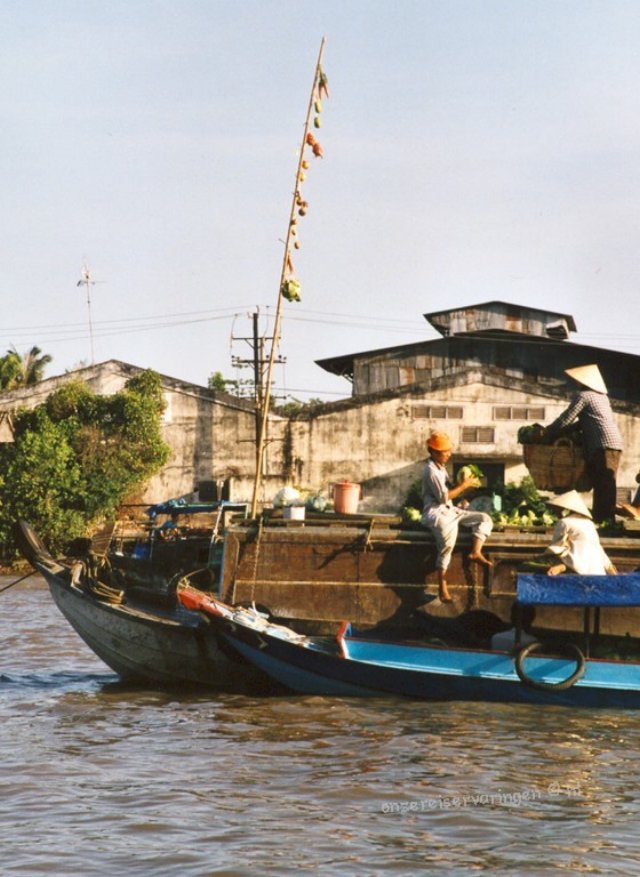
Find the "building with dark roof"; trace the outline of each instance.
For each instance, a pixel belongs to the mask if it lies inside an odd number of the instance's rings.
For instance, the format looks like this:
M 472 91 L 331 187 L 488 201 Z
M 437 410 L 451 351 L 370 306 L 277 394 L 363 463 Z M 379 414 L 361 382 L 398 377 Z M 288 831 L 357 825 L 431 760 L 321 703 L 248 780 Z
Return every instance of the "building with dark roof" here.
M 369 483 L 372 504 L 396 505 L 412 479 L 418 478 L 425 452 L 424 441 L 432 429 L 448 431 L 455 445 L 454 469 L 465 463 L 477 463 L 492 481 L 518 481 L 527 473 L 517 435 L 519 427 L 534 422 L 549 423 L 566 407 L 576 386 L 564 374 L 564 369 L 596 362 L 604 378 L 626 447 L 618 480 L 621 496 L 628 497 L 640 465 L 640 442 L 636 436 L 640 409 L 640 356 L 574 343 L 568 337 L 577 330 L 573 316 L 499 301 L 490 301 L 475 305 L 425 314 L 425 318 L 441 337 L 413 343 L 343 355 L 316 361 L 323 368 L 352 382 L 352 398 L 327 405 L 313 416 L 315 434 L 324 420 L 334 456 L 340 446 L 351 447 L 351 466 L 346 454 L 343 465 L 344 477 Z M 363 422 L 366 418 L 366 444 L 362 446 Z
M 465 373 L 471 368 L 490 368 L 497 374 L 540 384 L 544 388 L 566 384 L 565 368 L 588 363 L 598 363 L 612 398 L 640 403 L 640 356 L 568 342 L 569 332 L 576 332 L 573 316 L 495 301 L 472 306 L 426 314 L 425 318 L 442 337 L 409 344 L 348 354 L 316 361 L 319 366 L 352 382 L 353 397 L 416 384 L 427 386 L 437 378 Z

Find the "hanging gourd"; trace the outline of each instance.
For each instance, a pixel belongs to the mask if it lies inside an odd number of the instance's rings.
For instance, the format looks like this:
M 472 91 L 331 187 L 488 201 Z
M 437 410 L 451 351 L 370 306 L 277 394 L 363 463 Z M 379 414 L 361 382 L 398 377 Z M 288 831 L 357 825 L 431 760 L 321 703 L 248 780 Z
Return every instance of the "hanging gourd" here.
M 291 278 L 284 281 L 281 288 L 282 297 L 289 301 L 301 301 L 301 286 L 299 282 L 293 278 Z

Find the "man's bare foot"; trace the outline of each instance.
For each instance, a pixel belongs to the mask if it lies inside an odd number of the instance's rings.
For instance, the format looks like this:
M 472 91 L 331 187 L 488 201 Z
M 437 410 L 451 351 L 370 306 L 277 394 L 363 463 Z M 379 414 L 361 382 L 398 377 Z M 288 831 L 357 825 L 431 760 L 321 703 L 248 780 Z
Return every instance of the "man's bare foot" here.
M 450 594 L 446 586 L 440 587 L 438 596 L 442 603 L 453 603 L 453 598 Z
M 493 563 L 486 557 L 482 553 L 478 552 L 476 553 L 472 553 L 468 555 L 468 560 L 479 563 L 486 566 L 492 567 Z

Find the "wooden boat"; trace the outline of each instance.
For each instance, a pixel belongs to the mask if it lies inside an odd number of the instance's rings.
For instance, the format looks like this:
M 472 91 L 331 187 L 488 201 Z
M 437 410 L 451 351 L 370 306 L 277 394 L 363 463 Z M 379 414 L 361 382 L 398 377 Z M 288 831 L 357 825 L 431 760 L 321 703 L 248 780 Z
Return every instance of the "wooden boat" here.
M 539 554 L 548 541 L 546 533 L 493 533 L 486 547 L 495 564 L 490 570 L 471 568 L 465 559 L 469 548 L 461 535 L 451 565 L 451 588 L 456 598 L 455 605 L 444 605 L 435 600 L 435 547 L 429 533 L 404 529 L 393 516 L 318 515 L 301 522 L 286 521 L 276 514 L 259 519 L 235 521 L 226 530 L 219 584 L 210 596 L 237 607 L 255 604 L 266 610 L 272 620 L 308 636 L 334 634 L 343 618 L 348 618 L 372 640 L 427 643 L 435 638 L 472 651 L 494 633 L 506 627 L 516 594 L 515 585 L 518 564 Z M 176 576 L 162 603 L 120 574 L 108 583 L 124 594 L 123 602 L 113 605 L 93 587 L 91 574 L 74 586 L 70 565 L 53 560 L 29 526 L 23 523 L 22 552 L 45 577 L 58 607 L 90 648 L 120 675 L 169 685 L 187 683 L 235 690 L 244 687 L 247 673 L 234 662 L 237 656 L 211 627 L 176 603 L 175 592 L 180 576 Z M 540 606 L 538 610 L 538 628 L 545 637 L 561 631 L 582 632 L 582 611 L 574 606 Z M 606 549 L 619 568 L 637 567 L 638 538 L 613 539 Z M 600 618 L 600 636 L 613 637 L 638 636 L 638 623 L 628 615 L 611 617 Z
M 510 620 L 518 572 L 541 556 L 552 538 L 550 528 L 496 528 L 485 543 L 485 551 L 494 564 L 489 569 L 469 562 L 470 535 L 460 532 L 448 572 L 454 604 L 441 604 L 437 599 L 436 547 L 432 535 L 423 529 L 404 524 L 394 515 L 339 515 L 326 513 L 308 514 L 305 522 L 286 521 L 276 513 L 264 513 L 260 520 L 235 520 L 227 528 L 218 597 L 229 605 L 254 603 L 268 611 L 272 619 L 301 633 L 322 635 L 333 634 L 342 620 L 349 617 L 355 627 L 398 640 L 423 635 L 426 621 L 455 619 L 472 612 L 484 613 L 491 633 Z M 605 550 L 620 572 L 630 573 L 640 566 L 640 530 L 629 529 L 600 539 Z M 580 609 L 572 606 L 541 606 L 537 611 L 538 627 L 548 630 L 581 632 L 583 621 Z M 609 613 L 602 618 L 602 633 L 614 636 L 640 636 L 640 620 Z
M 218 690 L 251 691 L 268 689 L 263 675 L 231 652 L 201 614 L 187 610 L 175 600 L 171 606 L 159 607 L 127 595 L 125 599 L 122 591 L 94 578 L 82 562 L 60 563 L 51 556 L 37 535 L 27 523 L 21 521 L 17 533 L 20 549 L 35 569 L 42 574 L 61 613 L 93 652 L 109 667 L 124 679 L 166 686 L 186 685 L 211 687 Z
M 248 503 L 225 500 L 198 503 L 172 499 L 146 508 L 143 523 L 133 517 L 118 520 L 110 533 L 106 553 L 111 566 L 130 593 L 136 588 L 140 597 L 157 602 L 172 601 L 172 586 L 175 578 L 196 571 L 203 586 L 213 587 L 217 581 L 221 565 L 224 531 L 229 521 L 235 516 L 246 519 Z
M 547 647 L 538 641 L 512 653 L 484 648 L 465 648 L 453 643 L 404 642 L 357 635 L 344 622 L 334 638 L 303 635 L 273 622 L 253 608 L 232 608 L 201 592 L 186 587 L 178 592 L 184 606 L 207 613 L 214 621 L 220 633 L 239 654 L 275 680 L 295 692 L 318 695 L 393 695 L 440 700 L 534 703 L 581 707 L 640 708 L 640 661 L 592 657 L 590 651 L 599 630 L 590 628 L 591 613 L 605 608 L 629 613 L 627 607 L 640 605 L 640 575 L 633 574 L 614 577 L 524 576 L 518 580 L 518 599 L 525 605 L 564 605 L 581 608 L 585 615 L 585 651 L 569 636 Z

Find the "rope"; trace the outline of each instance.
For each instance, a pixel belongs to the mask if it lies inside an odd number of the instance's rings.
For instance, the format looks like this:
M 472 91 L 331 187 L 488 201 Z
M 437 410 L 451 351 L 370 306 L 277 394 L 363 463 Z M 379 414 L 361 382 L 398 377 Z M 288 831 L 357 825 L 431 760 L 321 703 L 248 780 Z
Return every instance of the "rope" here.
M 251 603 L 255 603 L 255 591 L 257 579 L 257 573 L 259 553 L 263 531 L 264 519 L 264 514 L 261 514 L 258 521 L 258 528 L 256 538 L 254 557 L 251 591 Z
M 7 590 L 17 584 L 28 578 L 34 574 L 33 569 L 27 573 L 16 580 L 7 585 L 0 589 L 0 593 Z

